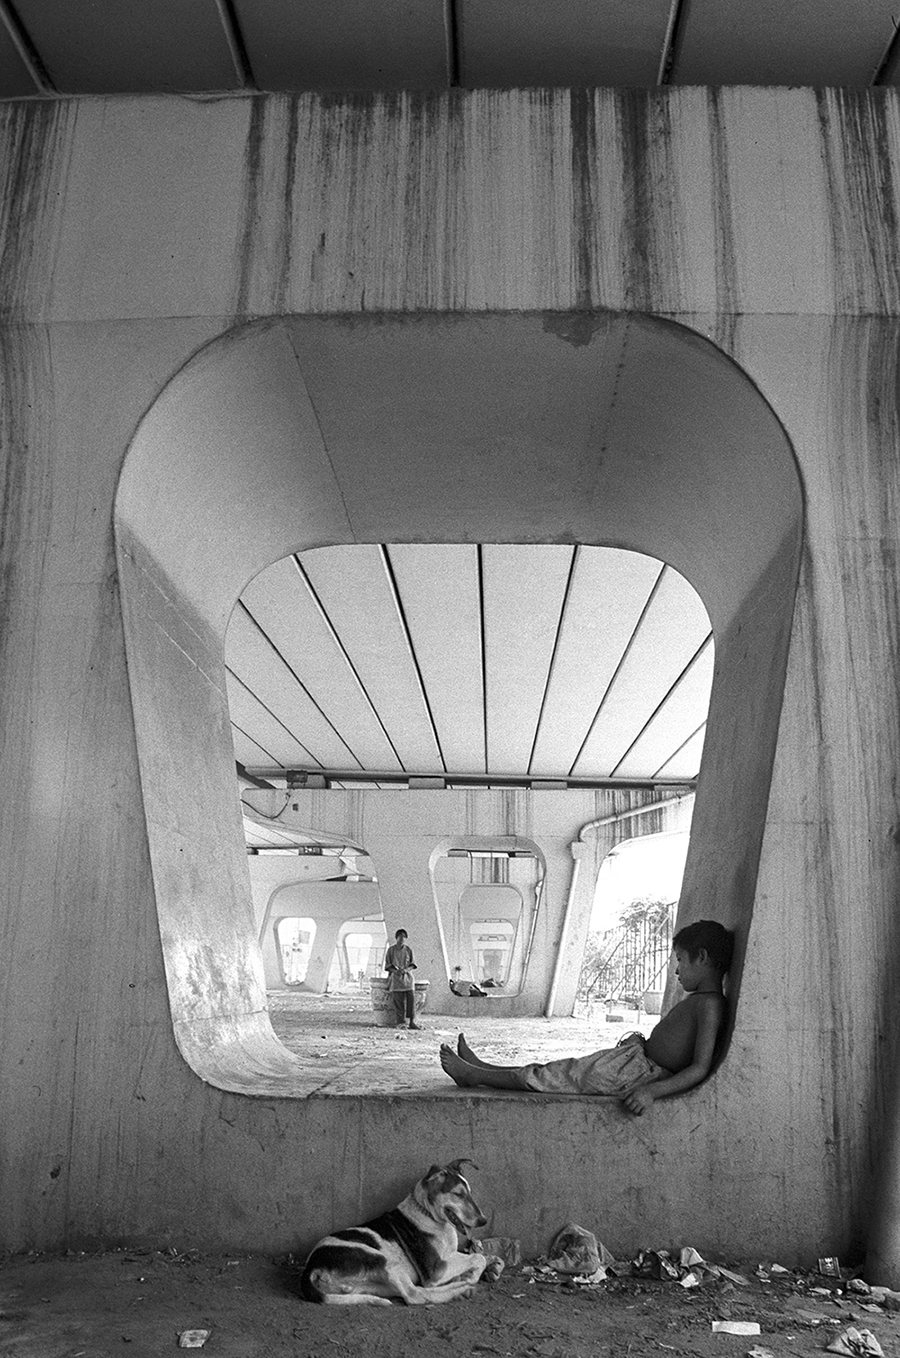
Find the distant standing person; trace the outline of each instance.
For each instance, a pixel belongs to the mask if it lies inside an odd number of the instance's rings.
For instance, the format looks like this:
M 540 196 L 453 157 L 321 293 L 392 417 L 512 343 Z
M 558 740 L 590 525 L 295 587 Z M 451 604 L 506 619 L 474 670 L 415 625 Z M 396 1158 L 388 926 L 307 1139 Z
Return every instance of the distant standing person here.
M 408 935 L 403 928 L 396 930 L 394 943 L 387 948 L 384 961 L 384 968 L 389 974 L 388 990 L 394 1005 L 396 1016 L 396 1026 L 401 1028 L 420 1029 L 415 1020 L 415 989 L 411 972 L 417 969 L 412 950 L 407 943 Z

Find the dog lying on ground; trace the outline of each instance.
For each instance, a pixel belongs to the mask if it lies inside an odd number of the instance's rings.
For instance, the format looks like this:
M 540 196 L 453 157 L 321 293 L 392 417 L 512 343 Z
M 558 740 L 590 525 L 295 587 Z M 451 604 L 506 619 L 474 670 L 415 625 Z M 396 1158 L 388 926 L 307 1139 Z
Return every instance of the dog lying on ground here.
M 442 1166 L 433 1165 L 400 1205 L 363 1225 L 335 1232 L 317 1243 L 306 1260 L 300 1282 L 300 1293 L 306 1300 L 338 1305 L 369 1304 L 390 1305 L 393 1297 L 412 1305 L 447 1302 L 470 1293 L 483 1273 L 494 1280 L 504 1268 L 502 1260 L 459 1250 L 460 1235 L 472 1249 L 472 1232 L 487 1223 L 460 1168 L 473 1162 L 459 1159 Z

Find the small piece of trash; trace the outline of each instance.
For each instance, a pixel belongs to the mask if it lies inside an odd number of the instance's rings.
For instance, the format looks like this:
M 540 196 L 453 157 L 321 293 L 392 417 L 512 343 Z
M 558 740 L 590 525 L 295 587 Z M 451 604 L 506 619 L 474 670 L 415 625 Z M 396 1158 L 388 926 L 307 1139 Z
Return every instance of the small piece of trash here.
M 681 1249 L 679 1257 L 679 1262 L 682 1267 L 690 1268 L 694 1266 L 706 1262 L 695 1248 L 686 1246 Z
M 721 1320 L 712 1322 L 712 1332 L 748 1336 L 761 1334 L 761 1328 L 758 1322 Z
M 772 1274 L 784 1276 L 789 1275 L 790 1270 L 777 1263 L 773 1263 L 770 1267 L 770 1271 Z
M 798 1308 L 794 1313 L 795 1317 L 799 1319 L 805 1324 L 812 1326 L 816 1326 L 834 1319 L 819 1312 Z
M 817 1266 L 819 1274 L 824 1276 L 841 1277 L 841 1271 L 838 1258 L 833 1256 L 827 1256 L 818 1259 Z
M 506 1237 L 488 1237 L 474 1241 L 476 1250 L 488 1257 L 496 1257 L 502 1259 L 505 1264 L 510 1267 L 516 1267 L 521 1263 L 522 1253 L 520 1239 Z
M 558 1272 L 568 1274 L 593 1274 L 600 1266 L 600 1259 L 598 1241 L 593 1233 L 573 1222 L 569 1222 L 558 1231 L 550 1247 L 548 1266 Z
M 701 1277 L 696 1271 L 691 1270 L 680 1280 L 679 1285 L 683 1288 L 688 1289 L 700 1286 L 701 1282 Z
M 828 1344 L 826 1351 L 846 1355 L 850 1358 L 884 1358 L 883 1350 L 872 1332 L 867 1329 L 859 1330 L 853 1327 L 849 1327 Z
M 747 1353 L 745 1358 L 775 1358 L 773 1351 L 760 1346 L 753 1346 Z
M 585 1287 L 597 1286 L 607 1279 L 608 1274 L 606 1268 L 601 1265 L 598 1269 L 589 1274 L 573 1275 L 569 1276 L 568 1281 L 575 1285 Z
M 204 1346 L 211 1332 L 209 1329 L 190 1329 L 179 1333 L 178 1338 L 178 1346 L 182 1348 L 199 1348 Z
M 749 1280 L 744 1275 L 730 1270 L 720 1265 L 718 1267 L 718 1273 L 730 1281 L 740 1286 L 750 1286 Z
M 849 1291 L 864 1295 L 870 1295 L 872 1290 L 867 1282 L 860 1278 L 852 1278 L 847 1281 L 846 1286 Z

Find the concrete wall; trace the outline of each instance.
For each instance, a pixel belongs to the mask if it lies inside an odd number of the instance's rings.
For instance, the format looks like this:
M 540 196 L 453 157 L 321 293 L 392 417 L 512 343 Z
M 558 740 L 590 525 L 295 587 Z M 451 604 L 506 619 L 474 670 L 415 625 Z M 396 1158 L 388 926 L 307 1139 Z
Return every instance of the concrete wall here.
M 322 993 L 326 991 L 332 958 L 344 924 L 368 916 L 383 919 L 377 884 L 369 882 L 338 882 L 292 881 L 276 889 L 269 903 L 259 937 L 266 985 L 270 989 L 283 986 L 285 982 L 278 954 L 276 931 L 279 922 L 286 918 L 311 918 L 315 923 L 315 932 L 303 986 L 307 992 Z M 378 951 L 383 957 L 383 943 Z
M 852 1251 L 863 1240 L 894 1035 L 891 987 L 898 963 L 897 475 L 897 174 L 900 120 L 892 91 L 537 92 L 384 100 L 107 100 L 7 105 L 0 110 L 0 305 L 3 319 L 2 722 L 0 1057 L 0 1247 L 140 1239 L 278 1251 L 387 1206 L 431 1160 L 472 1153 L 499 1228 L 537 1250 L 568 1216 L 597 1227 L 613 1249 L 686 1238 L 703 1249 L 794 1258 Z M 512 445 L 554 384 L 535 385 L 537 405 L 516 413 L 522 383 L 543 367 L 577 411 L 565 437 L 529 443 L 527 488 L 567 455 L 578 497 L 522 500 L 515 540 L 611 541 L 661 554 L 696 584 L 712 616 L 720 665 L 694 822 L 686 910 L 738 922 L 746 949 L 731 1052 L 711 1082 L 634 1125 L 608 1102 L 448 1094 L 438 1100 L 285 1098 L 298 1073 L 269 1030 L 222 696 L 221 641 L 231 603 L 255 570 L 300 545 L 428 537 L 429 495 L 410 498 L 423 436 L 437 458 L 444 434 L 408 419 L 409 443 L 384 472 L 382 441 L 370 444 L 371 478 L 352 481 L 383 364 L 418 363 L 415 393 L 455 335 L 478 363 L 480 336 Z M 486 494 L 443 519 L 459 540 L 502 540 L 510 498 Z M 806 532 L 780 725 L 778 703 L 796 561 L 797 502 L 778 421 L 794 446 L 805 488 Z M 612 478 L 629 465 L 628 492 L 608 503 L 591 427 L 588 393 L 603 390 Z M 244 501 L 247 418 L 268 450 L 264 495 Z M 237 335 L 217 342 L 248 319 L 293 313 L 304 319 Z M 128 446 L 117 567 L 113 500 Z M 463 330 L 425 317 L 450 312 L 486 314 Z M 233 1073 L 250 1070 L 268 1093 L 247 1099 Z M 192 448 L 181 473 L 161 441 L 181 431 L 173 446 Z M 324 448 L 313 417 L 332 413 L 333 447 Z M 668 346 L 639 312 L 681 329 Z

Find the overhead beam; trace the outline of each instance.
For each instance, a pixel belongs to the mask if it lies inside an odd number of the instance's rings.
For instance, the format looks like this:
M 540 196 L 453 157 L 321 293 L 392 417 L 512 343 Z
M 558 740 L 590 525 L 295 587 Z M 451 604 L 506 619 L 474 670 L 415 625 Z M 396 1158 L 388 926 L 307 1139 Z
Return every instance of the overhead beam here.
M 288 789 L 325 788 L 341 783 L 403 786 L 412 789 L 441 789 L 465 787 L 516 788 L 535 790 L 604 789 L 655 791 L 659 790 L 692 792 L 696 789 L 697 779 L 655 778 L 603 778 L 587 776 L 562 776 L 558 778 L 532 778 L 518 774 L 481 773 L 449 771 L 433 774 L 418 774 L 400 770 L 324 769 L 326 768 L 244 768 L 244 775 L 251 780 L 265 780 L 270 784 L 284 781 Z

